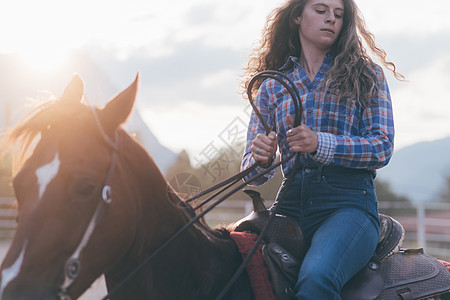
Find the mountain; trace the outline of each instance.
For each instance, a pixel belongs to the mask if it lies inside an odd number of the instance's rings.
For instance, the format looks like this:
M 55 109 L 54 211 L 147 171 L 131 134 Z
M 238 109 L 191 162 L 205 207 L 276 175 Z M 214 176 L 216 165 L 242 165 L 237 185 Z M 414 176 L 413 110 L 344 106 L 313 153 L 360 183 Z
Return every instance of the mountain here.
M 379 179 L 389 183 L 391 188 L 396 194 L 407 196 L 412 202 L 431 201 L 439 201 L 439 197 L 445 186 L 445 178 L 450 176 L 450 137 L 434 141 L 418 143 L 401 149 L 395 152 L 388 166 L 379 170 L 378 175 Z
M 126 131 L 133 134 L 143 147 L 145 148 L 155 161 L 162 173 L 166 174 L 167 170 L 174 164 L 180 154 L 178 155 L 173 152 L 169 149 L 161 144 L 159 142 L 142 119 L 138 111 L 134 110 L 131 116 L 125 125 L 123 126 Z
M 119 87 L 112 83 L 107 74 L 91 60 L 89 56 L 79 51 L 73 51 L 62 65 L 51 73 L 41 73 L 31 68 L 16 54 L 0 55 L 0 130 L 12 125 L 28 110 L 24 107 L 32 101 L 46 100 L 53 95 L 60 95 L 74 73 L 78 73 L 85 82 L 85 95 L 90 102 L 101 107 L 113 96 L 127 86 Z M 163 173 L 175 162 L 177 155 L 169 149 L 161 145 L 142 119 L 139 112 L 135 109 L 128 121 L 123 128 L 133 134 L 141 144 L 152 156 L 156 163 Z M 130 78 L 130 83 L 135 78 Z M 139 102 L 139 93 L 137 97 Z

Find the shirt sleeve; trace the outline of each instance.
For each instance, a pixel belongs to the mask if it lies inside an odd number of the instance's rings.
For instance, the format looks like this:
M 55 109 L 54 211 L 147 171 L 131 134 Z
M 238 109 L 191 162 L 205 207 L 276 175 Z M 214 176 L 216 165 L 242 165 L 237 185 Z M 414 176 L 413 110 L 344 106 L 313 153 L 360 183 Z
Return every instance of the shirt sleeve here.
M 246 145 L 241 165 L 241 170 L 245 170 L 254 164 L 255 162 L 250 150 L 251 143 L 259 133 L 266 134 L 264 127 L 254 111 L 253 111 L 250 118 L 247 133 Z M 270 99 L 269 94 L 267 91 L 270 80 L 268 79 L 262 83 L 254 100 L 256 106 L 260 112 L 264 120 L 273 128 L 273 117 L 270 108 Z M 274 176 L 276 172 L 276 168 L 250 184 L 253 185 L 261 185 Z M 243 179 L 246 180 L 258 174 L 275 163 L 275 158 L 270 165 L 265 167 L 258 166 Z
M 318 148 L 316 153 L 313 157 L 314 160 L 322 164 L 328 165 L 329 164 L 352 168 L 367 169 L 377 169 L 387 165 L 393 153 L 394 139 L 394 126 L 392 104 L 389 89 L 387 83 L 382 76 L 382 70 L 377 70 L 379 90 L 376 96 L 371 99 L 367 107 L 363 108 L 362 115 L 360 122 L 360 131 L 358 136 L 346 135 L 335 135 L 328 133 L 318 132 Z

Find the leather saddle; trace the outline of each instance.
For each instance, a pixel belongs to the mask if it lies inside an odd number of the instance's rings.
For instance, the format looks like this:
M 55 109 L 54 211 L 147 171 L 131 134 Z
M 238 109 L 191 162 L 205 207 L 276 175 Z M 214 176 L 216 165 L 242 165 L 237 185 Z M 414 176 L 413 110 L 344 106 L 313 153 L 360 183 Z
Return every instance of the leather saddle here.
M 404 227 L 396 220 L 389 216 L 380 214 L 380 235 L 376 249 L 368 265 L 352 278 L 343 288 L 341 294 L 343 300 L 408 299 L 417 299 L 442 294 L 450 290 L 450 274 L 446 268 L 434 258 L 423 253 L 422 249 L 406 250 L 401 248 L 405 235 Z M 288 216 L 276 215 L 263 240 L 263 256 L 270 275 L 273 289 L 278 300 L 288 300 L 294 298 L 293 290 L 301 264 L 306 251 L 301 230 L 297 222 Z M 267 210 L 259 193 L 252 190 L 243 190 L 252 198 L 254 210 L 246 217 L 236 222 L 230 229 L 236 231 L 248 231 L 259 234 L 269 219 L 271 212 Z
M 368 264 L 349 281 L 343 288 L 341 292 L 341 296 L 343 300 L 391 300 L 435 299 L 431 297 L 447 294 L 450 290 L 450 274 L 443 264 L 436 259 L 424 253 L 423 249 L 405 249 L 401 248 L 405 234 L 403 227 L 400 223 L 390 216 L 380 214 L 381 229 L 378 244 L 375 252 Z

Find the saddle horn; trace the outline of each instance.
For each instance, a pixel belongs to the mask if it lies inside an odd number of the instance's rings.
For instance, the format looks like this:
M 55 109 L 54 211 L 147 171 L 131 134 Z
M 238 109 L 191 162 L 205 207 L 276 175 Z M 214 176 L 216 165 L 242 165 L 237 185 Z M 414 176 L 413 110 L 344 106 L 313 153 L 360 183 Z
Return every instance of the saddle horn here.
M 262 212 L 267 210 L 267 209 L 264 204 L 264 199 L 262 198 L 260 193 L 254 190 L 248 189 L 246 189 L 242 191 L 247 194 L 252 199 L 253 207 L 253 211 L 256 212 Z

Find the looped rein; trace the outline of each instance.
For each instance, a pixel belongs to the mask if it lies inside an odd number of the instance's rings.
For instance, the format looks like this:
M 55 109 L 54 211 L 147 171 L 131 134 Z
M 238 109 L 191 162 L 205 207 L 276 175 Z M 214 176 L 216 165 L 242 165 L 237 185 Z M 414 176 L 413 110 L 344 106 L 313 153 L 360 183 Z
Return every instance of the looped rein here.
M 271 131 L 267 123 L 262 116 L 257 107 L 252 99 L 252 88 L 254 83 L 261 78 L 271 78 L 279 82 L 286 88 L 293 99 L 295 110 L 294 126 L 299 126 L 301 121 L 302 111 L 302 107 L 298 90 L 292 81 L 287 76 L 280 72 L 271 70 L 267 70 L 259 73 L 254 76 L 250 82 L 247 91 L 248 98 L 257 116 L 265 128 L 267 134 Z M 227 293 L 238 279 L 250 261 L 255 252 L 257 251 L 265 236 L 279 209 L 285 198 L 285 195 L 295 176 L 295 172 L 292 171 L 286 182 L 286 188 L 282 190 L 278 198 L 278 203 L 271 212 L 266 224 L 261 231 L 255 243 L 237 270 L 233 275 L 221 292 L 214 300 L 220 300 L 224 298 Z M 295 156 L 295 160 L 293 170 L 297 169 L 300 159 L 300 153 L 293 153 L 286 158 L 283 162 L 289 160 Z M 286 83 L 283 79 L 287 80 L 290 86 Z
M 284 74 L 278 71 L 271 70 L 267 70 L 258 73 L 251 79 L 247 88 L 247 97 L 255 113 L 265 129 L 266 135 L 270 134 L 271 129 L 262 115 L 254 102 L 252 90 L 254 84 L 259 80 L 266 78 L 271 78 L 277 81 L 284 86 L 291 96 L 292 97 L 295 110 L 294 123 L 294 127 L 299 126 L 301 122 L 302 109 L 299 92 L 292 80 Z M 186 200 L 188 203 L 214 191 L 226 185 L 229 185 L 215 194 L 205 200 L 194 209 L 196 210 L 203 206 L 225 190 L 232 186 L 235 183 L 245 177 L 261 164 L 257 162 L 247 169 L 213 186 L 201 192 Z M 274 166 L 269 167 L 269 171 L 276 168 L 281 164 L 292 159 L 294 155 L 290 155 L 284 160 Z M 251 183 L 260 177 L 257 177 L 249 182 Z
M 102 300 L 108 300 L 127 282 L 168 245 L 180 235 L 214 208 L 235 193 L 247 185 L 255 181 L 296 156 L 294 166 L 294 170 L 298 165 L 300 155 L 293 153 L 291 155 L 267 168 L 255 175 L 244 181 L 236 187 L 226 193 L 193 218 L 181 228 L 147 257 L 106 295 Z M 256 81 L 263 78 L 271 78 L 277 81 L 285 87 L 293 99 L 295 110 L 294 126 L 300 125 L 302 110 L 299 93 L 294 84 L 286 75 L 278 71 L 268 70 L 256 74 L 250 81 L 247 91 L 248 98 L 251 105 L 259 120 L 263 125 L 267 135 L 271 131 L 269 126 L 254 103 L 251 90 Z M 266 224 L 261 231 L 260 234 L 253 247 L 222 291 L 217 297 L 216 300 L 222 299 L 240 276 L 263 239 L 284 198 L 286 189 L 284 189 L 278 200 L 279 205 L 274 208 Z M 199 208 L 224 192 L 251 173 L 256 167 L 260 166 L 260 162 L 255 162 L 251 167 L 205 190 L 186 200 L 188 203 L 205 195 L 222 188 L 204 201 L 195 209 Z M 285 184 L 290 185 L 294 176 L 290 176 Z

